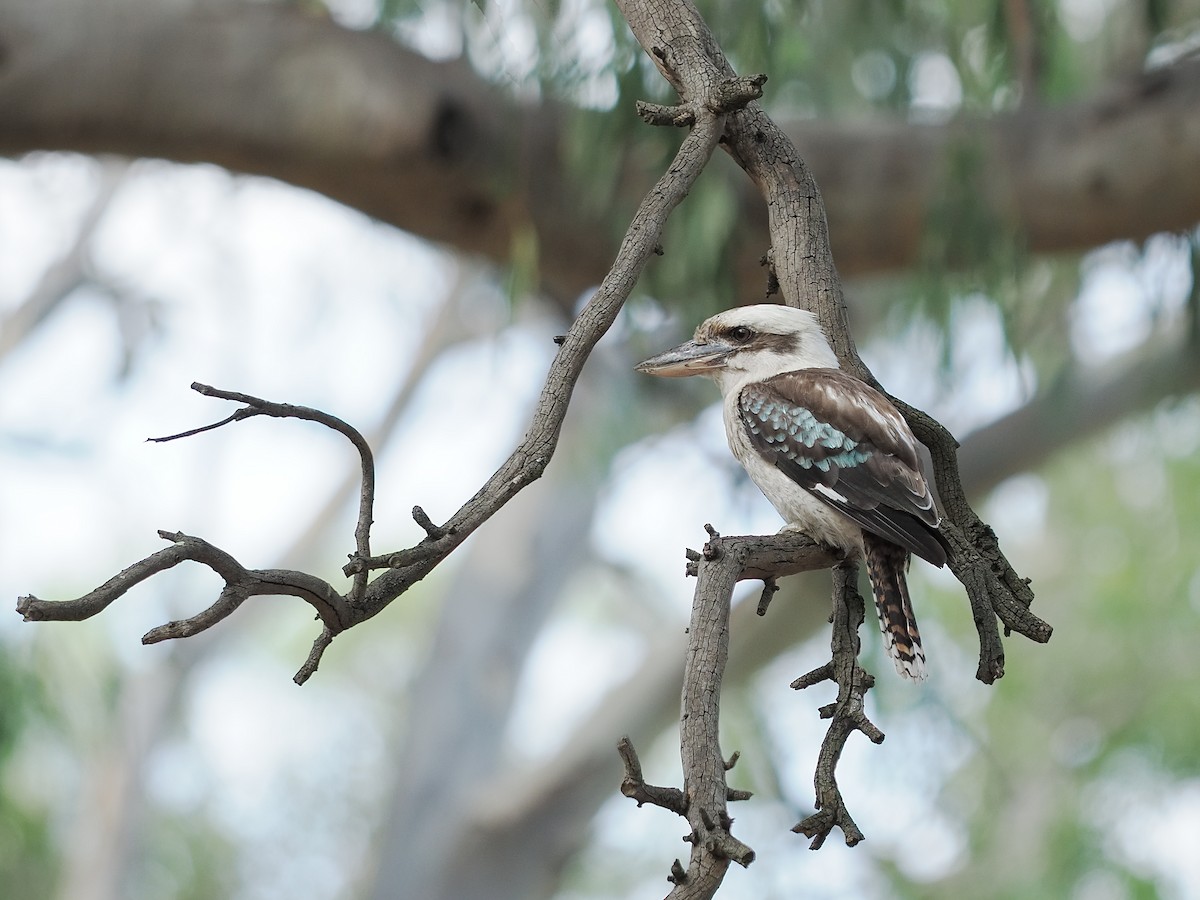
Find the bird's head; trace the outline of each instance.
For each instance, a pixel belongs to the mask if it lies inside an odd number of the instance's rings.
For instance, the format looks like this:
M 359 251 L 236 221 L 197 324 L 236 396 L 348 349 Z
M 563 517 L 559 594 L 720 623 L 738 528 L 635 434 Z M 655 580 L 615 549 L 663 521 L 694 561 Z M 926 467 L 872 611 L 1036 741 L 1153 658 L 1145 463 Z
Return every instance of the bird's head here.
M 712 377 L 726 394 L 736 387 L 784 372 L 807 368 L 838 368 L 838 362 L 813 314 L 807 311 L 773 304 L 764 304 L 731 309 L 709 318 L 698 327 L 692 340 L 640 363 L 635 367 L 638 372 L 665 377 L 680 377 L 700 374 Z

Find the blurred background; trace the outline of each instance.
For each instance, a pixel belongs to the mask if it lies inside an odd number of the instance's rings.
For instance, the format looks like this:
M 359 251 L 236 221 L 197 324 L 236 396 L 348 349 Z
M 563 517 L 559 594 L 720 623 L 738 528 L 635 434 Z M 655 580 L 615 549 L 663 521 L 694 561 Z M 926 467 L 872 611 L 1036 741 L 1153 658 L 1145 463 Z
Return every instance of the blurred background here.
M 889 390 L 938 416 L 961 439 L 964 482 L 1056 632 L 1046 647 L 1009 639 L 1006 677 L 991 688 L 974 681 L 977 640 L 963 592 L 951 577 L 918 563 L 910 576 L 932 676 L 919 687 L 894 678 L 872 625 L 863 628 L 865 664 L 880 676 L 868 710 L 887 742 L 851 738 L 838 774 L 866 843 L 814 852 L 788 828 L 809 812 L 827 685 L 796 696 L 787 683 L 827 658 L 828 573 L 789 579 L 764 620 L 739 596 L 723 713 L 723 750 L 742 752 L 731 783 L 756 795 L 733 812 L 758 861 L 726 877 L 727 898 L 1200 898 L 1200 296 L 1200 4 L 1192 0 L 702 2 L 700 8 L 739 72 L 768 72 L 764 107 L 794 135 L 823 189 L 861 353 Z M 603 275 L 634 206 L 676 148 L 680 135 L 636 121 L 634 99 L 671 100 L 613 7 L 599 0 L 0 1 L 0 595 L 75 598 L 161 546 L 157 528 L 202 535 L 252 567 L 302 567 L 338 584 L 353 538 L 357 457 L 342 439 L 306 422 L 257 419 L 166 445 L 144 441 L 220 419 L 233 407 L 189 392 L 192 380 L 324 409 L 358 425 L 378 451 L 377 553 L 417 542 L 414 503 L 442 522 L 481 485 L 521 436 L 560 334 Z M 6 898 L 123 898 L 499 899 L 661 897 L 685 823 L 621 797 L 616 739 L 631 734 L 652 783 L 680 783 L 675 725 L 689 597 L 683 550 L 703 544 L 705 521 L 727 534 L 774 532 L 779 520 L 728 455 L 712 385 L 653 381 L 630 370 L 719 309 L 764 298 L 765 210 L 739 169 L 717 157 L 678 213 L 629 305 L 586 367 L 551 468 L 434 573 L 377 618 L 337 639 L 307 686 L 291 683 L 319 627 L 294 598 L 257 598 L 206 634 L 172 645 L 140 646 L 145 630 L 207 607 L 220 587 L 211 571 L 183 567 L 153 578 L 87 623 L 0 623 L 0 879 Z

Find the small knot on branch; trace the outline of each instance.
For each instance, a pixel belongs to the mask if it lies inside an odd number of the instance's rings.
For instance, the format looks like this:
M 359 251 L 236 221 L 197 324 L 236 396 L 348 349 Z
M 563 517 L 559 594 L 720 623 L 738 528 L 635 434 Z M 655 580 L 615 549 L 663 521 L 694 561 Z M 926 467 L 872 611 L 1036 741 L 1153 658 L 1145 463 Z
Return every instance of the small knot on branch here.
M 743 108 L 752 101 L 759 99 L 763 96 L 763 86 L 768 79 L 764 73 L 747 76 L 740 76 L 728 79 L 717 85 L 706 105 L 714 113 L 721 115 Z
M 730 860 L 737 863 L 743 867 L 748 867 L 756 858 L 755 851 L 723 829 L 719 829 L 712 832 L 705 842 L 705 848 L 716 856 Z
M 763 590 L 755 613 L 760 617 L 765 615 L 772 599 L 779 589 L 776 579 L 773 577 L 763 578 Z
M 833 665 L 832 660 L 815 669 L 795 679 L 789 686 L 795 690 L 802 690 L 828 680 L 832 680 L 834 676 Z
M 18 596 L 16 607 L 16 612 L 21 615 L 24 621 L 39 621 L 43 618 L 41 617 L 38 605 L 40 602 L 36 596 L 32 595 Z
M 648 124 L 657 126 L 690 127 L 696 123 L 696 113 L 691 107 L 679 105 L 665 105 L 641 101 L 637 101 L 636 106 L 637 113 L 642 120 Z
M 442 527 L 435 525 L 420 505 L 415 505 L 412 510 L 412 516 L 414 520 L 426 533 L 430 540 L 437 540 L 444 536 L 446 532 Z
M 839 804 L 835 807 L 828 807 L 817 812 L 803 820 L 791 829 L 794 833 L 801 834 L 813 839 L 810 844 L 810 849 L 819 850 L 835 826 L 842 828 L 847 846 L 856 846 L 865 837 L 843 805 Z
M 717 542 L 720 540 L 720 534 L 710 523 L 706 523 L 704 527 L 710 539 L 705 545 L 702 552 L 703 559 L 707 561 L 712 561 L 720 558 L 721 554 L 721 549 Z
M 774 251 L 771 247 L 760 259 L 760 265 L 767 269 L 767 280 L 765 297 L 769 298 L 780 293 L 781 289 L 774 258 Z
M 671 866 L 670 873 L 667 878 L 668 882 L 678 886 L 686 883 L 688 881 L 686 872 L 682 866 L 680 861 L 677 857 Z

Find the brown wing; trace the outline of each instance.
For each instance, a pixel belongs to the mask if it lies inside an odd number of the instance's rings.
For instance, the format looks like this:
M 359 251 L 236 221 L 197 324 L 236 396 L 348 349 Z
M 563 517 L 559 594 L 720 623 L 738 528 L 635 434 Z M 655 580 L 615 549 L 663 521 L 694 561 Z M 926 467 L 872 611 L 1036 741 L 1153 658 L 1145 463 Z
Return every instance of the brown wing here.
M 739 413 L 754 447 L 792 480 L 866 529 L 940 566 L 947 561 L 947 548 L 938 529 L 939 519 L 931 488 L 922 472 L 920 447 L 898 411 L 878 392 L 849 375 L 834 369 L 806 369 L 782 374 L 744 388 L 738 397 Z

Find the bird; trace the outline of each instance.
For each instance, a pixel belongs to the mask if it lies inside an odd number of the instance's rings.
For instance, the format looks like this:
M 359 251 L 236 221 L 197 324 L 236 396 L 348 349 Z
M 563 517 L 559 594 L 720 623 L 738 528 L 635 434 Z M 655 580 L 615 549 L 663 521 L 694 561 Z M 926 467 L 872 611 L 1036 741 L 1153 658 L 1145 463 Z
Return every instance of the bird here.
M 927 676 L 926 659 L 907 586 L 906 573 L 912 554 L 942 568 L 952 555 L 943 531 L 929 451 L 914 435 L 902 415 L 881 392 L 842 369 L 814 313 L 771 303 L 729 309 L 701 322 L 692 340 L 637 364 L 636 371 L 661 377 L 706 376 L 715 381 L 723 396 L 723 418 L 730 451 L 785 521 L 784 530 L 795 530 L 840 552 L 848 561 L 865 562 L 887 651 L 899 675 L 918 682 Z

